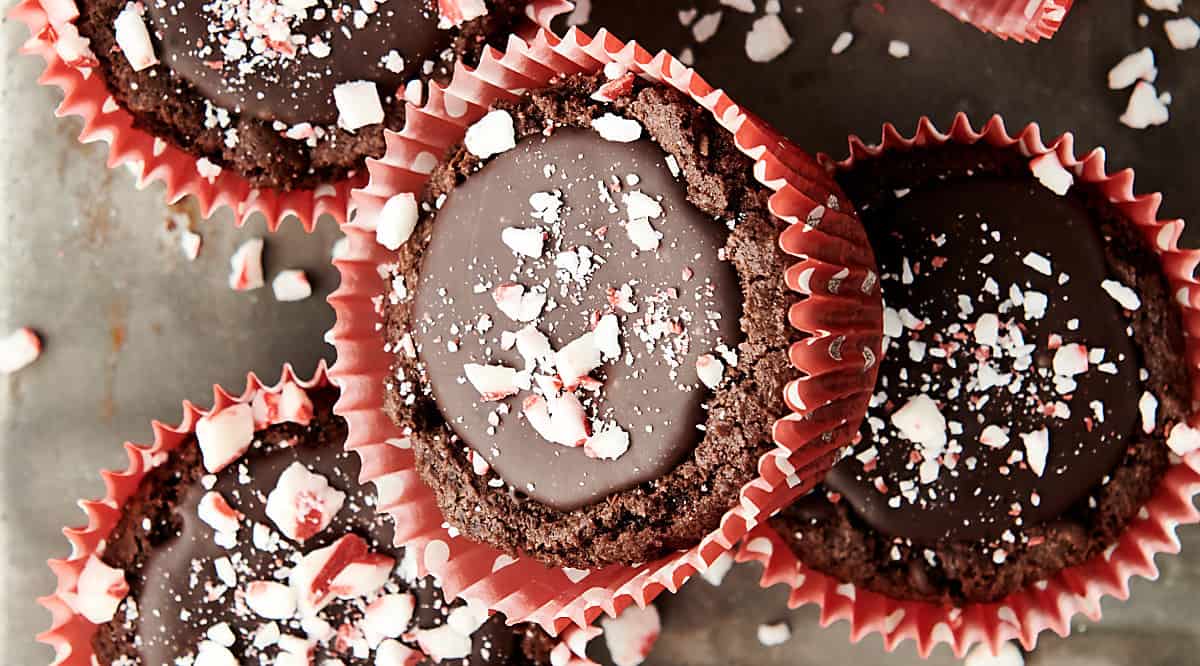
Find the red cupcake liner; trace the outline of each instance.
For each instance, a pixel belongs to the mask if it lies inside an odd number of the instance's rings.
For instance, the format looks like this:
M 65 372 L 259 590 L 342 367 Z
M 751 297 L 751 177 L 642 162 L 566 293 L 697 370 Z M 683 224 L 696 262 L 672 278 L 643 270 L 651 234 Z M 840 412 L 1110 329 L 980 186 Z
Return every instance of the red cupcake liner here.
M 1075 0 L 930 0 L 935 4 L 964 22 L 969 23 L 982 30 L 1004 39 L 1011 39 L 1019 43 L 1027 41 L 1035 42 L 1052 37 L 1058 30 Z
M 543 29 L 528 39 L 511 38 L 505 52 L 488 52 L 477 69 L 460 68 L 447 87 L 433 86 L 425 106 L 410 110 L 404 131 L 387 135 L 387 155 L 368 162 L 369 185 L 353 194 L 358 218 L 346 227 L 350 249 L 336 264 L 342 275 L 341 286 L 329 299 L 338 317 L 330 336 L 339 358 L 331 373 L 343 391 L 335 410 L 349 421 L 348 447 L 359 452 L 364 464 L 363 478 L 377 483 L 381 508 L 395 517 L 397 543 L 422 550 L 421 565 L 439 577 L 446 592 L 503 612 L 511 622 L 537 622 L 553 634 L 572 623 L 585 627 L 602 612 L 614 615 L 633 602 L 642 607 L 664 590 L 674 591 L 696 572 L 704 570 L 757 523 L 815 485 L 857 429 L 874 383 L 881 342 L 881 303 L 872 251 L 848 201 L 818 163 L 667 53 L 652 54 L 603 30 L 592 36 L 573 28 L 562 39 Z M 791 361 L 805 375 L 789 385 L 784 399 L 794 412 L 774 425 L 776 448 L 760 460 L 761 475 L 740 490 L 740 503 L 724 515 L 718 528 L 693 548 L 640 566 L 613 566 L 589 572 L 548 567 L 529 558 L 512 558 L 489 546 L 471 542 L 447 526 L 431 490 L 421 480 L 405 435 L 383 412 L 384 382 L 393 358 L 383 348 L 376 305 L 384 287 L 378 270 L 395 256 L 373 240 L 373 221 L 389 198 L 402 192 L 418 193 L 439 158 L 494 101 L 514 99 L 520 90 L 544 86 L 555 76 L 597 71 L 614 62 L 647 79 L 674 87 L 711 112 L 753 163 L 754 178 L 770 190 L 769 211 L 790 224 L 780 237 L 781 248 L 798 260 L 782 277 L 792 289 L 809 297 L 790 308 L 790 322 L 810 336 L 790 349 Z
M 74 0 L 22 0 L 10 11 L 9 16 L 24 23 L 30 30 L 30 37 L 21 48 L 23 53 L 41 56 L 47 65 L 38 82 L 61 89 L 65 97 L 55 111 L 58 117 L 73 115 L 82 118 L 84 126 L 79 136 L 80 143 L 104 141 L 109 144 L 108 167 L 125 165 L 134 173 L 139 190 L 158 180 L 165 186 L 167 203 L 173 203 L 188 195 L 195 196 L 206 219 L 223 206 L 233 211 L 237 225 L 242 226 L 256 212 L 264 215 L 269 230 L 273 232 L 288 215 L 296 216 L 306 231 L 311 232 L 321 214 L 329 214 L 340 224 L 345 222 L 351 211 L 351 190 L 366 183 L 366 174 L 361 172 L 344 181 L 306 190 L 285 191 L 254 187 L 244 177 L 230 169 L 221 169 L 152 134 L 133 126 L 133 116 L 118 104 L 88 58 L 78 56 L 73 49 L 80 39 L 73 23 L 80 13 Z M 556 2 L 529 17 L 543 25 L 570 6 L 564 2 Z
M 995 651 L 1007 640 L 1017 640 L 1032 650 L 1040 633 L 1049 630 L 1066 637 L 1076 613 L 1098 621 L 1104 596 L 1127 600 L 1133 576 L 1155 579 L 1159 573 L 1153 557 L 1160 553 L 1178 553 L 1177 525 L 1200 522 L 1193 500 L 1200 491 L 1200 451 L 1192 451 L 1174 462 L 1157 490 L 1115 545 L 1086 564 L 1069 568 L 997 602 L 951 607 L 893 599 L 840 581 L 803 566 L 775 531 L 763 524 L 749 534 L 737 554 L 738 561 L 756 561 L 764 564 L 762 587 L 783 584 L 792 588 L 788 606 L 818 605 L 823 626 L 842 620 L 849 621 L 852 642 L 879 632 L 888 651 L 911 638 L 923 656 L 944 642 L 960 657 L 977 643 L 986 643 Z M 994 115 L 980 131 L 973 130 L 966 116 L 959 113 L 948 133 L 940 133 L 927 117 L 920 120 L 914 137 L 905 139 L 893 125 L 884 125 L 881 144 L 869 147 L 856 137 L 849 138 L 850 157 L 829 168 L 850 169 L 857 160 L 889 152 L 949 143 L 974 144 L 981 142 L 997 147 L 1016 148 L 1030 158 L 1053 153 L 1076 180 L 1096 187 L 1142 231 L 1159 256 L 1182 313 L 1186 340 L 1186 362 L 1191 371 L 1192 395 L 1200 395 L 1200 284 L 1192 276 L 1200 260 L 1200 252 L 1177 247 L 1184 225 L 1183 220 L 1157 220 L 1162 194 L 1134 195 L 1132 170 L 1106 173 L 1104 149 L 1095 149 L 1076 159 L 1072 135 L 1064 134 L 1044 144 L 1037 124 L 1030 124 L 1014 137 L 1009 135 L 1000 117 Z M 1200 412 L 1193 398 L 1191 425 L 1200 420 Z
M 331 384 L 323 360 L 309 380 L 300 379 L 290 365 L 283 366 L 280 381 L 274 386 L 265 385 L 254 373 L 247 374 L 246 387 L 240 395 L 231 394 L 219 386 L 215 386 L 212 410 L 204 410 L 187 401 L 183 402 L 183 418 L 176 427 L 156 421 L 152 422 L 153 442 L 149 444 L 124 443 L 129 462 L 124 470 L 104 470 L 100 472 L 107 491 L 102 499 L 80 501 L 80 506 L 87 516 L 87 524 L 81 527 L 64 528 L 63 532 L 72 547 L 68 558 L 48 560 L 48 565 L 57 578 L 55 592 L 37 600 L 53 615 L 51 628 L 37 636 L 39 641 L 52 647 L 56 654 L 53 664 L 67 666 L 92 666 L 95 662 L 91 642 L 97 627 L 76 611 L 70 601 L 77 589 L 84 568 L 90 558 L 103 554 L 107 538 L 121 518 L 121 507 L 136 491 L 143 478 L 157 466 L 166 461 L 168 455 L 192 435 L 200 418 L 208 414 L 216 413 L 234 404 L 250 404 L 259 393 L 280 395 L 287 385 L 295 385 L 306 391 Z

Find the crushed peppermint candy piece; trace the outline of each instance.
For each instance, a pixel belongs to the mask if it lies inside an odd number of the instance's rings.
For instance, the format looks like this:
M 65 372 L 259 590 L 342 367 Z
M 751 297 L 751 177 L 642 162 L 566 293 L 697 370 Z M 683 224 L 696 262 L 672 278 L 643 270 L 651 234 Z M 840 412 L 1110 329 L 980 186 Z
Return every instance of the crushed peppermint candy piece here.
M 703 43 L 712 38 L 716 33 L 720 25 L 723 14 L 720 10 L 702 15 L 692 26 L 692 34 L 696 42 Z
M 544 233 L 541 229 L 529 228 L 507 227 L 502 231 L 501 240 L 507 246 L 517 255 L 534 258 L 539 258 L 543 254 Z
M 444 29 L 461 26 L 465 22 L 487 15 L 488 11 L 484 0 L 438 0 L 439 28 Z
M 657 250 L 664 235 L 655 229 L 647 218 L 636 218 L 626 222 L 625 227 L 630 241 L 641 251 L 653 251 Z
M 288 578 L 288 583 L 297 596 L 297 608 L 304 614 L 314 615 L 334 599 L 333 581 L 347 566 L 369 555 L 366 542 L 360 537 L 354 534 L 346 534 L 328 546 L 306 553 L 292 569 Z
M 705 354 L 697 357 L 696 366 L 697 374 L 701 382 L 710 389 L 715 389 L 719 387 L 722 382 L 725 368 L 723 363 L 712 354 Z
M 1007 429 L 994 425 L 988 425 L 982 430 L 980 438 L 980 442 L 986 446 L 997 449 L 1004 448 L 1008 443 L 1010 438 Z
M 385 115 L 375 81 L 360 80 L 340 83 L 335 86 L 333 91 L 335 104 L 338 111 L 338 126 L 350 131 L 384 122 Z
M 910 46 L 907 42 L 898 40 L 891 40 L 888 45 L 888 54 L 894 58 L 899 59 L 907 58 L 911 54 L 911 50 Z
M 396 639 L 403 634 L 412 618 L 416 607 L 416 599 L 410 591 L 383 595 L 371 602 L 364 611 L 364 616 L 360 625 L 369 642 L 377 643 L 383 638 Z
M 1153 51 L 1147 47 L 1125 57 L 1108 72 L 1108 87 L 1113 90 L 1124 89 L 1140 81 L 1153 82 L 1157 76 L 1157 70 L 1155 66 L 1155 59 Z
M 273 581 L 253 581 L 248 584 L 245 591 L 245 601 L 250 610 L 262 618 L 274 620 L 285 620 L 290 618 L 296 613 L 296 597 L 294 592 L 289 586 Z
M 600 430 L 587 439 L 584 445 L 585 454 L 593 458 L 608 460 L 615 460 L 619 458 L 628 450 L 630 442 L 629 434 L 619 426 L 607 422 Z
M 1167 438 L 1167 444 L 1173 453 L 1180 456 L 1184 456 L 1200 449 L 1200 429 L 1193 428 L 1185 423 L 1178 423 L 1172 427 Z
M 1138 310 L 1141 306 L 1141 302 L 1136 292 L 1132 289 L 1115 280 L 1103 280 L 1101 286 L 1105 292 L 1124 309 L 1132 311 Z
M 199 643 L 196 656 L 191 666 L 240 666 L 240 663 L 233 653 L 226 647 L 210 640 L 206 640 Z
M 1145 391 L 1139 399 L 1138 406 L 1141 419 L 1143 433 L 1148 435 L 1153 433 L 1157 427 L 1157 411 L 1159 403 L 1156 397 L 1148 391 Z
M 781 645 L 786 642 L 791 638 L 791 629 L 787 622 L 775 622 L 777 623 L 761 624 L 759 625 L 756 632 L 759 643 L 767 647 L 771 647 Z
M 264 242 L 262 238 L 253 238 L 245 241 L 237 248 L 230 261 L 231 267 L 231 273 L 229 277 L 229 287 L 235 291 L 248 291 L 260 288 L 265 285 L 263 272 L 262 257 Z
M 1196 48 L 1200 41 L 1200 24 L 1189 17 L 1164 21 L 1164 29 L 1173 48 L 1180 50 L 1188 50 Z
M 240 522 L 243 517 L 241 513 L 233 509 L 218 491 L 208 491 L 201 499 L 198 505 L 197 514 L 201 521 L 213 528 L 215 532 L 235 533 L 239 530 Z
M 114 21 L 114 33 L 117 44 L 135 72 L 139 72 L 159 63 L 150 34 L 143 17 L 143 8 L 141 2 L 128 2 Z
M 1182 0 L 1144 0 L 1146 6 L 1151 9 L 1158 11 L 1167 11 L 1177 13 L 1180 11 Z
M 523 323 L 535 320 L 541 313 L 546 303 L 547 295 L 545 291 L 539 288 L 527 291 L 525 287 L 519 284 L 508 283 L 498 286 L 493 292 L 493 299 L 499 309 L 512 320 Z
M 342 506 L 346 494 L 330 486 L 327 478 L 320 474 L 310 472 L 301 462 L 293 462 L 279 477 L 267 499 L 266 514 L 283 534 L 291 539 L 302 542 L 318 534 L 328 526 Z
M 500 400 L 518 393 L 517 370 L 501 365 L 484 365 L 473 363 L 466 363 L 463 367 L 467 379 L 485 401 L 493 401 Z
M 638 121 L 624 118 L 610 113 L 606 113 L 600 117 L 593 119 L 591 124 L 593 129 L 599 133 L 601 137 L 609 141 L 626 143 L 635 141 L 641 138 L 642 126 Z
M 772 61 L 787 50 L 792 45 L 793 41 L 784 24 L 777 14 L 768 14 L 754 21 L 751 29 L 746 36 L 745 49 L 747 57 L 753 62 L 762 63 Z
M 261 391 L 256 394 L 251 403 L 254 425 L 257 430 L 272 425 L 287 422 L 308 425 L 312 420 L 314 413 L 312 401 L 301 387 L 291 382 L 287 382 L 277 392 Z
M 492 110 L 467 129 L 464 141 L 464 145 L 469 152 L 482 159 L 516 148 L 515 127 L 513 117 L 505 110 Z
M 994 653 L 989 645 L 981 643 L 969 652 L 962 666 L 1024 666 L 1025 662 L 1020 649 L 1012 642 L 1005 642 L 999 646 L 999 650 Z
M 1169 110 L 1153 85 L 1145 81 L 1139 81 L 1134 88 L 1125 111 L 1120 117 L 1120 121 L 1127 126 L 1136 129 L 1143 129 L 1164 124 L 1169 120 Z
M 847 50 L 852 44 L 854 40 L 854 34 L 847 31 L 843 31 L 837 37 L 831 47 L 830 52 L 834 55 L 839 55 Z
M 939 452 L 944 449 L 947 442 L 947 423 L 936 402 L 927 395 L 921 394 L 910 398 L 906 404 L 891 415 L 891 420 L 902 436 L 911 441 L 923 445 L 933 452 Z
M 419 219 L 419 208 L 414 194 L 410 192 L 402 192 L 390 197 L 384 205 L 375 221 L 375 229 L 376 241 L 381 245 L 390 250 L 395 251 L 410 239 Z
M 1052 364 L 1055 374 L 1059 376 L 1072 377 L 1087 372 L 1089 361 L 1088 349 L 1084 346 L 1076 343 L 1071 343 L 1058 348 L 1055 352 Z
M 254 437 L 254 422 L 251 407 L 245 404 L 235 404 L 225 408 L 218 412 L 205 415 L 197 421 L 195 430 L 197 442 L 202 454 L 203 465 L 208 472 L 216 473 L 241 457 L 250 446 Z
M 1074 183 L 1074 176 L 1062 164 L 1056 153 L 1050 152 L 1039 156 L 1030 161 L 1030 167 L 1033 174 L 1043 185 L 1055 193 L 1061 196 L 1066 194 Z
M 1043 476 L 1049 449 L 1049 431 L 1045 428 L 1031 433 L 1019 433 L 1025 449 L 1025 457 L 1032 471 L 1039 477 Z
M 42 345 L 39 336 L 30 328 L 24 327 L 16 330 L 0 339 L 0 373 L 10 374 L 16 372 L 33 363 L 41 354 Z
M 312 293 L 312 288 L 304 271 L 300 269 L 289 269 L 279 272 L 272 281 L 272 291 L 277 301 L 284 302 L 295 302 L 304 300 L 310 297 Z
M 608 650 L 616 666 L 636 666 L 644 662 L 661 631 L 661 622 L 657 609 L 652 605 L 641 608 L 631 604 L 616 618 L 606 617 L 601 621 Z
M 94 624 L 102 624 L 112 620 L 121 602 L 128 594 L 129 588 L 124 571 L 109 566 L 93 553 L 88 558 L 79 574 L 76 592 L 62 595 L 65 601 L 78 613 Z

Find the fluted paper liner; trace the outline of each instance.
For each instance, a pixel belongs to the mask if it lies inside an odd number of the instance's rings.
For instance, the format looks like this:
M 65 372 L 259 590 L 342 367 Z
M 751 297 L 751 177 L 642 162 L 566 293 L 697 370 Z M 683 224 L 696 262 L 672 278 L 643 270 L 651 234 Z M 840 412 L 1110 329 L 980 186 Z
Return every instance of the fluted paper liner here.
M 397 543 L 422 550 L 421 565 L 439 577 L 446 592 L 503 612 L 510 622 L 536 622 L 554 634 L 573 623 L 584 627 L 604 611 L 613 616 L 631 603 L 643 606 L 664 590 L 673 591 L 728 550 L 755 524 L 815 485 L 856 430 L 874 384 L 881 341 L 881 305 L 873 255 L 856 215 L 821 165 L 670 55 L 650 53 L 603 30 L 594 36 L 572 28 L 562 39 L 544 30 L 527 39 L 511 37 L 504 52 L 489 51 L 475 71 L 461 66 L 447 87 L 432 86 L 426 105 L 408 110 L 405 130 L 387 135 L 387 155 L 368 162 L 370 184 L 353 194 L 359 218 L 347 226 L 349 252 L 336 263 L 342 275 L 341 287 L 329 298 L 338 318 L 329 338 L 338 349 L 338 361 L 331 373 L 343 391 L 335 410 L 349 422 L 348 447 L 358 451 L 364 460 L 364 479 L 378 484 L 380 507 L 395 516 Z M 768 210 L 790 224 L 780 236 L 781 247 L 798 261 L 781 279 L 806 298 L 790 309 L 790 323 L 809 336 L 790 350 L 791 361 L 804 375 L 789 385 L 785 399 L 794 412 L 774 425 L 776 448 L 760 460 L 761 475 L 740 490 L 740 503 L 723 515 L 718 528 L 689 550 L 636 566 L 614 566 L 592 571 L 550 568 L 529 558 L 512 558 L 489 546 L 471 542 L 447 526 L 432 493 L 419 476 L 409 444 L 383 411 L 384 383 L 393 357 L 383 349 L 375 303 L 385 287 L 378 270 L 395 256 L 373 240 L 374 220 L 390 197 L 403 192 L 419 193 L 433 166 L 495 100 L 514 99 L 519 90 L 545 86 L 554 76 L 597 71 L 614 62 L 646 79 L 674 87 L 711 112 L 721 126 L 733 133 L 737 147 L 754 161 L 753 176 L 772 192 Z
M 136 491 L 143 478 L 192 435 L 199 419 L 207 414 L 216 413 L 234 404 L 250 404 L 259 393 L 280 394 L 286 385 L 293 384 L 307 390 L 329 385 L 325 364 L 321 362 L 310 380 L 300 379 L 289 364 L 284 366 L 278 383 L 273 386 L 266 385 L 253 373 L 248 374 L 244 391 L 239 395 L 230 394 L 220 386 L 215 386 L 212 410 L 204 410 L 187 401 L 183 402 L 183 417 L 177 426 L 171 426 L 158 421 L 152 422 L 153 440 L 150 444 L 124 443 L 129 462 L 124 470 L 104 470 L 100 472 L 106 489 L 105 498 L 81 501 L 80 506 L 87 516 L 87 525 L 62 530 L 71 546 L 71 554 L 65 559 L 50 559 L 47 564 L 58 579 L 54 593 L 37 599 L 52 614 L 52 627 L 38 636 L 38 640 L 51 646 L 57 654 L 52 664 L 66 666 L 93 666 L 94 662 L 91 641 L 97 627 L 73 609 L 68 600 L 77 588 L 80 576 L 90 556 L 102 554 L 108 537 L 121 518 L 123 505 Z
M 1058 30 L 1075 0 L 932 0 L 932 2 L 961 20 L 996 36 L 1018 42 L 1034 42 L 1052 37 Z
M 1032 650 L 1040 633 L 1049 629 L 1064 637 L 1070 632 L 1072 618 L 1079 613 L 1098 621 L 1104 596 L 1127 600 L 1133 576 L 1154 579 L 1159 572 L 1153 558 L 1159 553 L 1177 553 L 1180 548 L 1175 527 L 1200 521 L 1192 500 L 1200 490 L 1200 450 L 1175 459 L 1160 486 L 1114 546 L 1086 564 L 1065 569 L 996 603 L 978 603 L 957 607 L 897 600 L 847 584 L 803 566 L 776 532 L 765 524 L 757 527 L 746 538 L 738 553 L 738 561 L 758 561 L 764 565 L 763 587 L 781 584 L 791 587 L 790 607 L 813 604 L 820 608 L 822 626 L 846 619 L 853 642 L 878 632 L 889 650 L 911 638 L 923 656 L 943 642 L 960 656 L 977 643 L 987 643 L 995 652 L 1004 641 L 1017 640 Z M 1013 138 L 996 115 L 980 131 L 973 130 L 965 115 L 957 115 L 948 134 L 939 132 L 928 118 L 921 118 L 915 136 L 905 139 L 891 124 L 884 126 L 881 144 L 869 147 L 856 137 L 850 139 L 850 158 L 830 167 L 850 170 L 857 160 L 887 152 L 948 143 L 973 144 L 981 142 L 1004 148 L 1015 147 L 1030 158 L 1053 152 L 1078 181 L 1096 187 L 1139 228 L 1159 256 L 1180 308 L 1186 339 L 1186 362 L 1190 370 L 1193 396 L 1191 425 L 1200 420 L 1195 396 L 1200 395 L 1200 349 L 1196 337 L 1200 332 L 1200 286 L 1193 276 L 1200 252 L 1177 247 L 1184 225 L 1183 220 L 1157 220 L 1161 194 L 1134 195 L 1132 170 L 1106 173 L 1104 150 L 1095 148 L 1080 159 L 1075 156 L 1072 134 L 1064 134 L 1045 144 L 1035 123 L 1027 126 Z
M 188 195 L 195 196 L 206 219 L 223 206 L 231 209 L 240 227 L 256 212 L 264 215 L 269 230 L 274 231 L 287 216 L 294 215 L 310 233 L 321 214 L 329 214 L 341 225 L 350 214 L 350 190 L 366 183 L 365 173 L 360 172 L 341 182 L 323 185 L 311 190 L 280 190 L 256 187 L 232 169 L 220 169 L 175 145 L 133 126 L 133 116 L 118 104 L 107 89 L 103 76 L 88 62 L 66 63 L 56 47 L 66 24 L 73 23 L 80 13 L 74 0 L 21 0 L 8 14 L 29 27 L 31 37 L 22 46 L 22 53 L 41 56 L 46 64 L 38 83 L 58 87 L 65 97 L 56 110 L 58 116 L 79 116 L 84 124 L 78 139 L 84 144 L 102 140 L 109 144 L 108 166 L 113 169 L 124 164 L 134 173 L 139 190 L 156 181 L 164 183 L 167 203 L 173 203 Z M 547 2 L 543 0 L 541 9 L 528 15 L 539 25 L 548 25 L 549 20 L 570 6 L 563 2 Z

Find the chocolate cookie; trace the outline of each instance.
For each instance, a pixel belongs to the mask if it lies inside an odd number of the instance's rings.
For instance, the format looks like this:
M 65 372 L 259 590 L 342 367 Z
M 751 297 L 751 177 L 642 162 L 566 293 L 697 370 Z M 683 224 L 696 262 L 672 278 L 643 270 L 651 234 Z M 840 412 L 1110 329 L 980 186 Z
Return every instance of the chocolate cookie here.
M 371 0 L 347 4 L 326 0 L 295 2 L 210 0 L 153 0 L 142 4 L 123 0 L 83 0 L 77 25 L 99 63 L 98 71 L 116 101 L 133 115 L 134 125 L 216 165 L 237 171 L 257 186 L 283 189 L 307 189 L 342 179 L 384 150 L 383 130 L 403 127 L 405 99 L 420 103 L 426 82 L 447 80 L 456 61 L 475 63 L 487 42 L 509 32 L 527 3 L 522 0 L 492 0 L 488 2 L 436 3 L 431 0 Z
M 1029 159 L 1015 149 L 954 145 L 890 152 L 857 162 L 838 179 L 859 210 L 877 253 L 884 293 L 887 346 L 875 394 L 854 455 L 835 467 L 819 490 L 772 521 L 807 566 L 891 597 L 954 604 L 996 601 L 1021 588 L 1095 556 L 1114 543 L 1157 486 L 1168 464 L 1167 436 L 1174 424 L 1184 422 L 1191 399 L 1185 368 L 1182 323 L 1158 258 L 1135 226 L 1091 184 L 1073 182 L 1061 167 L 1034 177 Z
M 491 616 L 445 600 L 435 580 L 416 576 L 415 563 L 393 546 L 391 525 L 375 511 L 371 488 L 358 485 L 358 457 L 343 450 L 346 424 L 330 412 L 337 390 L 326 388 L 284 396 L 285 419 L 308 423 L 278 422 L 255 431 L 248 449 L 239 456 L 235 433 L 250 425 L 249 405 L 223 411 L 205 423 L 142 480 L 108 540 L 102 562 L 122 572 L 129 591 L 110 621 L 100 626 L 92 641 L 100 665 L 199 663 L 207 664 L 298 663 L 381 664 L 385 663 L 502 664 L 549 663 L 550 637 L 531 626 L 505 627 L 502 615 Z
M 799 335 L 785 319 L 794 298 L 781 278 L 788 263 L 777 242 L 783 223 L 767 212 L 768 191 L 752 180 L 751 164 L 707 111 L 676 91 L 627 76 L 608 81 L 601 77 L 571 77 L 497 107 L 475 125 L 434 171 L 420 202 L 395 197 L 381 216 L 379 239 L 398 250 L 383 299 L 387 348 L 395 354 L 394 378 L 386 385 L 388 413 L 411 437 L 419 468 L 449 522 L 475 539 L 555 565 L 578 568 L 641 562 L 697 544 L 737 502 L 740 488 L 755 477 L 758 458 L 773 445 L 770 426 L 788 410 L 781 397 L 785 384 L 796 376 L 785 350 Z

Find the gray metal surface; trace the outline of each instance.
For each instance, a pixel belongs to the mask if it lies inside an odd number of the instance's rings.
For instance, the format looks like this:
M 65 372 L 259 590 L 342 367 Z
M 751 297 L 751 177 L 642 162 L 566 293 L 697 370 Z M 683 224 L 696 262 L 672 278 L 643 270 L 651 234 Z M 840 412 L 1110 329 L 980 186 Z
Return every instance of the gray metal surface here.
M 267 240 L 267 274 L 292 266 L 310 270 L 318 293 L 303 303 L 276 303 L 268 290 L 238 295 L 227 288 L 228 258 L 241 239 L 266 233 L 260 220 L 236 231 L 227 212 L 194 224 L 206 243 L 195 264 L 182 259 L 176 233 L 164 230 L 167 217 L 188 218 L 187 206 L 171 211 L 161 203 L 161 187 L 138 192 L 126 171 L 106 169 L 104 145 L 78 146 L 79 121 L 52 117 L 59 93 L 34 84 L 40 62 L 15 54 L 25 29 L 8 21 L 0 34 L 0 329 L 35 325 L 45 335 L 46 353 L 35 365 L 0 382 L 0 664 L 47 664 L 51 652 L 31 639 L 50 619 L 33 601 L 53 585 L 43 560 L 68 552 L 59 530 L 82 519 L 74 500 L 103 492 L 95 470 L 124 463 L 119 442 L 148 438 L 150 419 L 176 420 L 181 398 L 207 403 L 212 382 L 239 387 L 245 371 L 255 369 L 274 379 L 285 360 L 306 373 L 334 352 L 320 340 L 333 316 L 323 299 L 337 282 L 327 253 L 338 232 L 328 220 L 309 236 L 291 222 Z M 700 71 L 810 150 L 842 154 L 848 132 L 876 138 L 882 121 L 892 120 L 908 131 L 922 112 L 945 124 L 958 109 L 979 117 L 1001 111 L 1013 126 L 1037 119 L 1047 134 L 1073 129 L 1081 146 L 1106 145 L 1111 164 L 1137 168 L 1139 190 L 1164 190 L 1167 214 L 1194 218 L 1200 209 L 1200 189 L 1193 186 L 1200 163 L 1194 143 L 1200 135 L 1200 51 L 1173 53 L 1162 34 L 1160 17 L 1144 30 L 1137 27 L 1138 0 L 1081 0 L 1057 39 L 1039 46 L 1006 45 L 958 23 L 921 0 L 888 0 L 881 14 L 870 1 L 808 0 L 798 15 L 795 0 L 784 0 L 783 17 L 797 43 L 781 59 L 753 67 L 742 51 L 749 17 L 729 10 L 715 39 L 695 48 Z M 757 590 L 756 567 L 736 567 L 720 589 L 698 580 L 661 604 L 666 628 L 650 664 L 906 664 L 918 661 L 910 645 L 888 656 L 876 637 L 852 646 L 844 624 L 822 630 L 812 609 L 788 613 L 783 590 Z M 1200 665 L 1200 529 L 1182 528 L 1183 555 L 1159 559 L 1164 572 L 1159 582 L 1135 582 L 1131 603 L 1106 602 L 1103 623 L 1079 626 L 1069 641 L 1047 636 L 1028 661 L 1036 666 Z M 1121 56 L 1148 44 L 1160 55 L 1159 89 L 1173 92 L 1172 118 L 1167 127 L 1139 133 L 1117 124 L 1128 93 L 1106 91 L 1104 74 Z M 710 10 L 717 2 L 596 0 L 593 18 L 652 47 L 681 48 L 688 43 L 674 11 L 694 5 Z M 781 647 L 763 648 L 754 635 L 758 623 L 789 618 L 795 635 Z M 843 29 L 856 33 L 855 44 L 842 56 L 828 56 L 829 45 Z M 909 41 L 912 57 L 898 62 L 885 54 L 890 38 Z M 1184 0 L 1185 13 L 1200 15 L 1200 0 Z M 955 663 L 944 649 L 930 663 Z

